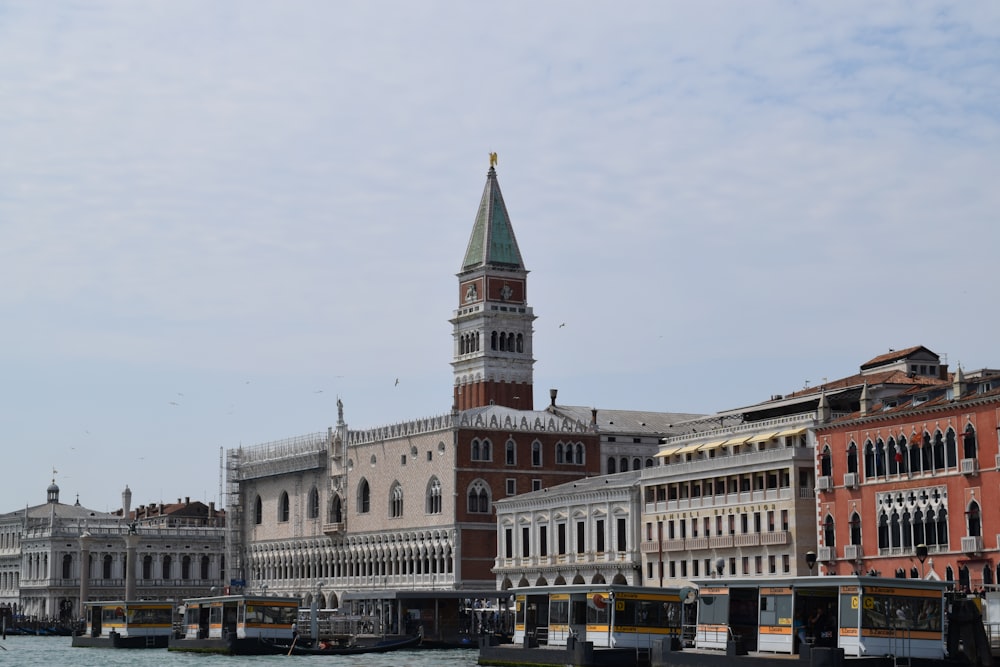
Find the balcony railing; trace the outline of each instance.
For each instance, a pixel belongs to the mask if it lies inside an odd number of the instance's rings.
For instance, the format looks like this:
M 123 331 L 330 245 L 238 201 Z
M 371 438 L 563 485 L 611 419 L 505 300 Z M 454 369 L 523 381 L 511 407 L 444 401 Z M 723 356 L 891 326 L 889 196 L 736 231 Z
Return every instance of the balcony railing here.
M 862 545 L 845 545 L 844 550 L 844 558 L 848 560 L 858 560 L 862 558 L 863 554 Z
M 833 486 L 832 478 L 829 476 L 822 476 L 817 478 L 816 488 L 820 491 L 828 491 L 832 490 Z
M 760 542 L 760 535 L 755 533 L 749 533 L 745 534 L 735 535 L 734 546 L 738 547 L 755 546 L 759 546 Z
M 817 550 L 817 557 L 819 561 L 824 562 L 829 562 L 835 560 L 835 550 L 830 547 L 819 547 Z
M 858 487 L 858 473 L 845 473 L 843 479 L 844 487 L 853 489 Z
M 978 459 L 974 458 L 966 458 L 960 460 L 961 472 L 964 475 L 974 475 L 978 473 Z
M 760 534 L 760 541 L 761 545 L 781 545 L 788 544 L 790 540 L 790 534 L 786 531 L 773 531 Z

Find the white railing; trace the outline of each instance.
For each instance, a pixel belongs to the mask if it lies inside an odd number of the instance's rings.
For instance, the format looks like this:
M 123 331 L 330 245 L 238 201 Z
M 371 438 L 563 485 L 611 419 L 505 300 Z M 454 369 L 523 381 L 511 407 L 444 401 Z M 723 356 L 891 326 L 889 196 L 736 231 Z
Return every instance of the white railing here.
M 858 560 L 862 558 L 863 554 L 862 545 L 845 545 L 844 550 L 844 555 L 845 559 L 850 560 Z
M 974 458 L 961 459 L 960 465 L 961 467 L 961 473 L 964 475 L 970 475 L 978 473 L 978 460 Z
M 858 473 L 845 473 L 843 478 L 844 486 L 847 488 L 857 488 L 858 484 Z
M 961 539 L 961 551 L 967 554 L 977 554 L 983 552 L 983 540 L 982 536 L 963 536 Z
M 827 491 L 832 490 L 833 486 L 832 479 L 830 476 L 822 476 L 817 478 L 816 488 L 821 491 Z

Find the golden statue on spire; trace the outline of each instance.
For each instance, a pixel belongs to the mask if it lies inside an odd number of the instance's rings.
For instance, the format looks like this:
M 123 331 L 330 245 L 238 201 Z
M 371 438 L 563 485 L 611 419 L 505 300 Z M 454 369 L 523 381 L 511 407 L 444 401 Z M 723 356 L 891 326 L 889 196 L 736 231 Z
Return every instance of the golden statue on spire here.
M 496 166 L 498 158 L 497 157 L 497 153 L 495 152 L 489 152 L 490 167 L 493 168 Z

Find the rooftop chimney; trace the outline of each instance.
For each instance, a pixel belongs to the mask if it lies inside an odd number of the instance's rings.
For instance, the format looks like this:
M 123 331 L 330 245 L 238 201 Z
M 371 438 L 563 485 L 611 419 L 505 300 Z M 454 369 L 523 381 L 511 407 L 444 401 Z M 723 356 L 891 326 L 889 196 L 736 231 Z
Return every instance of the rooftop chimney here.
M 551 404 L 550 402 L 550 407 L 555 408 L 556 404 L 556 401 L 558 390 L 554 388 L 549 390 Z

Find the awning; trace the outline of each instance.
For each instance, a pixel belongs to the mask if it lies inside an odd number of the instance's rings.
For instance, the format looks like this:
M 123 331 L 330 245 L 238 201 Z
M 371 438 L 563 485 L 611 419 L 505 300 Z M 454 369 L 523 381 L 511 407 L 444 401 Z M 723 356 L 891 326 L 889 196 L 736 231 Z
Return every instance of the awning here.
M 796 436 L 801 435 L 806 432 L 807 429 L 804 427 L 800 427 L 802 428 L 791 429 L 779 432 L 773 437 L 781 437 Z
M 655 455 L 657 457 L 666 457 L 676 453 L 683 447 L 680 446 L 672 446 L 664 448 Z
M 698 447 L 698 451 L 705 451 L 715 449 L 721 446 L 728 441 L 726 440 L 719 440 L 715 441 L 712 441 L 702 444 Z
M 755 443 L 764 442 L 768 441 L 776 437 L 781 434 L 778 432 L 772 432 L 774 433 L 769 433 L 753 436 L 750 440 L 751 443 Z
M 701 447 L 700 442 L 699 444 L 693 444 L 684 446 L 679 450 L 674 453 L 679 454 L 684 454 L 696 451 Z
M 724 444 L 729 445 L 727 446 L 739 445 L 746 443 L 754 436 L 748 435 L 746 436 L 742 436 L 731 438 L 728 440 L 726 440 Z

